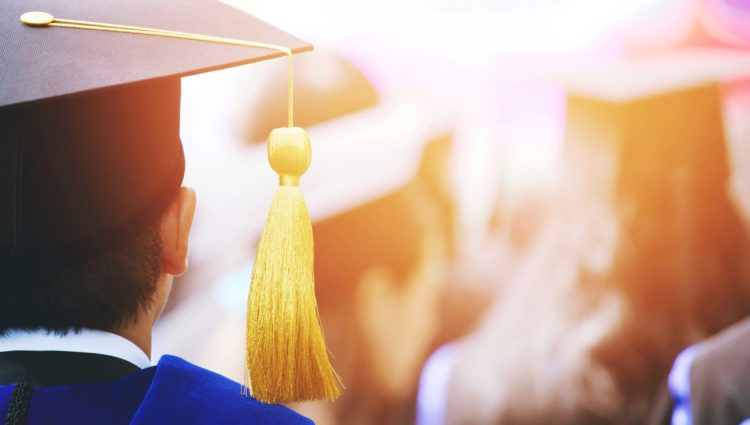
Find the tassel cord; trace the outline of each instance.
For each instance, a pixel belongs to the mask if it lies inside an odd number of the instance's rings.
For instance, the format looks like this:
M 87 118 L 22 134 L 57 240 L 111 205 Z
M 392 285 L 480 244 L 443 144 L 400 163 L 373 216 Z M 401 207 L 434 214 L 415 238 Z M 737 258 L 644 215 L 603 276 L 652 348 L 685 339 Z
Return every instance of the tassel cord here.
M 51 15 L 41 12 L 29 12 L 30 18 L 20 17 L 23 23 L 33 26 L 44 26 L 126 33 L 144 35 L 148 35 L 208 42 L 274 50 L 286 54 L 288 61 L 288 127 L 290 128 L 294 126 L 293 107 L 294 102 L 293 95 L 293 77 L 292 50 L 287 47 L 273 44 L 192 33 L 144 27 L 97 22 L 56 18 Z

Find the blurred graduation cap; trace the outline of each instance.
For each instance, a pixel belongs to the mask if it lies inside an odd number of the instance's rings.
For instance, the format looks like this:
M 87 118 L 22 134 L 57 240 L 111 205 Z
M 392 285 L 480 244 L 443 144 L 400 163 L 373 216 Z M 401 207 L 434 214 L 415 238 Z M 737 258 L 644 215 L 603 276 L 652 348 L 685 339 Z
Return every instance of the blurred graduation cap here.
M 293 53 L 312 49 L 309 44 L 236 9 L 214 1 L 195 0 L 188 7 L 178 0 L 155 2 L 140 0 L 116 3 L 77 0 L 62 2 L 31 0 L 13 0 L 0 3 L 0 63 L 0 217 L 0 266 L 7 265 L 7 270 L 34 269 L 34 265 L 67 264 L 95 253 L 114 249 L 138 235 L 164 211 L 183 181 L 184 161 L 180 138 L 180 77 L 282 56 L 280 51 L 143 34 L 127 34 L 79 28 L 33 27 L 21 23 L 20 16 L 30 11 L 45 11 L 56 18 L 144 27 L 268 43 L 288 47 Z
M 610 191 L 615 183 L 619 193 L 643 191 L 645 187 L 668 186 L 674 183 L 663 178 L 670 172 L 683 172 L 689 169 L 700 169 L 705 181 L 722 182 L 726 179 L 728 168 L 721 110 L 721 83 L 731 82 L 750 76 L 750 58 L 745 54 L 724 50 L 699 49 L 678 51 L 656 57 L 647 57 L 606 65 L 583 71 L 564 79 L 568 90 L 566 143 L 567 155 L 577 169 L 582 170 L 587 184 L 604 185 L 598 189 Z

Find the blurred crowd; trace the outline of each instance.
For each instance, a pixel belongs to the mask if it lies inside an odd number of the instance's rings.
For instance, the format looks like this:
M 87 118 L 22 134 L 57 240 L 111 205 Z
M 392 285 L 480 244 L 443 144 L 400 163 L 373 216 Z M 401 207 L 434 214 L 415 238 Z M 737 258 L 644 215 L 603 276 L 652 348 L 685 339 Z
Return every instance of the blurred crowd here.
M 467 47 L 477 62 L 462 70 L 415 49 L 421 85 L 404 63 L 374 49 L 373 38 L 354 33 L 352 23 L 341 27 L 353 36 L 338 45 L 329 31 L 322 49 L 295 58 L 296 123 L 308 129 L 313 143 L 313 166 L 302 182 L 313 220 L 317 299 L 328 348 L 346 389 L 339 401 L 301 403 L 291 406 L 321 424 L 670 424 L 674 402 L 668 387 L 668 375 L 681 351 L 722 332 L 750 315 L 750 41 L 750 3 L 707 1 L 703 2 L 650 2 L 665 16 L 686 16 L 668 35 L 653 33 L 654 45 L 611 35 L 606 50 L 585 44 L 566 56 L 529 45 L 520 52 L 496 51 L 482 63 L 481 53 Z M 271 129 L 285 124 L 285 63 L 184 79 L 182 133 L 190 174 L 202 197 L 199 201 L 190 271 L 175 285 L 175 299 L 156 328 L 155 351 L 172 353 L 243 382 L 244 311 L 254 252 L 273 189 L 273 174 L 265 168 L 265 139 Z M 533 10 L 509 1 L 501 3 L 516 15 L 540 13 L 549 2 Z M 449 13 L 454 6 L 423 1 L 417 7 Z M 284 16 L 265 2 L 257 8 L 272 17 Z M 409 38 L 409 30 L 401 27 L 395 37 Z M 446 81 L 451 68 L 462 77 Z M 503 6 L 493 5 L 489 13 L 502 13 Z M 451 87 L 431 91 L 437 82 Z M 654 32 L 653 18 L 642 18 Z M 285 27 L 295 31 L 293 18 Z

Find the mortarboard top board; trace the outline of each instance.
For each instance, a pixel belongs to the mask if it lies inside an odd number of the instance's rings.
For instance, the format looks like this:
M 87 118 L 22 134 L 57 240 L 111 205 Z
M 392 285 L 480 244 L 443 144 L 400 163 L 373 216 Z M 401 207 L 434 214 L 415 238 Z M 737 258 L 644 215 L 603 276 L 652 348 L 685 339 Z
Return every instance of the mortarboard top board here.
M 19 18 L 26 12 L 41 11 L 52 14 L 55 18 L 144 27 L 287 46 L 293 53 L 312 49 L 310 45 L 243 12 L 215 1 L 197 0 L 186 4 L 177 0 L 155 2 L 142 0 L 115 3 L 96 1 L 13 1 L 0 2 L 0 126 L 0 269 L 3 275 L 53 267 L 49 264 L 68 264 L 90 255 L 115 249 L 140 233 L 164 211 L 182 183 L 184 161 L 179 134 L 180 110 L 180 77 L 282 56 L 281 51 L 141 34 L 129 34 L 87 29 L 49 27 L 35 28 L 23 24 Z
M 584 179 L 599 188 L 610 191 L 615 180 L 619 191 L 625 189 L 643 192 L 645 187 L 652 188 L 661 182 L 670 183 L 663 178 L 671 171 L 679 167 L 701 167 L 703 175 L 722 181 L 727 173 L 726 152 L 721 111 L 721 83 L 750 77 L 750 59 L 748 55 L 725 50 L 705 50 L 679 51 L 656 57 L 642 58 L 592 69 L 566 80 L 568 90 L 567 109 L 566 150 L 572 158 L 581 156 L 584 167 L 576 167 L 585 173 Z
M 214 0 L 193 0 L 187 3 L 176 0 L 159 1 L 139 0 L 113 3 L 88 0 L 51 1 L 47 0 L 11 0 L 0 3 L 0 38 L 4 41 L 0 53 L 0 108 L 26 103 L 168 78 L 182 77 L 283 56 L 281 52 L 271 50 L 154 36 L 62 28 L 32 28 L 21 24 L 20 16 L 26 12 L 37 11 L 47 12 L 58 18 L 137 26 L 254 41 L 288 47 L 295 53 L 311 50 L 311 45 L 248 14 Z

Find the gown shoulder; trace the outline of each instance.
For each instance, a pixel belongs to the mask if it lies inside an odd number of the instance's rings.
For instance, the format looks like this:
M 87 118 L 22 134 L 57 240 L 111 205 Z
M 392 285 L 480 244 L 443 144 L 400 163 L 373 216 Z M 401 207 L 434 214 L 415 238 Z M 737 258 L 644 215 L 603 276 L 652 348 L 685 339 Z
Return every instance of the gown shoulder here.
M 265 404 L 243 393 L 241 385 L 223 376 L 192 364 L 178 357 L 166 355 L 160 359 L 151 385 L 144 397 L 143 401 L 132 421 L 133 425 L 156 424 L 248 424 L 313 425 L 312 421 L 282 405 Z

